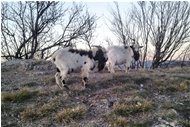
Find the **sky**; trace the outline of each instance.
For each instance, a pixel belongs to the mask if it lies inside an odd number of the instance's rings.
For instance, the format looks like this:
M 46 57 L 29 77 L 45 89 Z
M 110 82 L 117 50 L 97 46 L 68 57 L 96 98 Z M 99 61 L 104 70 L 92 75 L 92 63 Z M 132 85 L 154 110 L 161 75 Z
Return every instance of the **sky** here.
M 98 43 L 102 44 L 103 41 L 104 43 L 106 38 L 107 40 L 107 38 L 115 42 L 112 43 L 115 43 L 116 42 L 116 38 L 110 30 L 108 26 L 109 26 L 109 23 L 108 18 L 112 17 L 110 13 L 112 11 L 110 10 L 114 8 L 114 3 L 112 2 L 88 2 L 83 4 L 86 4 L 89 10 L 89 12 L 93 14 L 93 13 L 99 17 L 97 24 L 97 29 L 95 35 L 97 35 L 97 38 L 94 40 L 98 41 L 94 43 Z M 127 9 L 131 3 L 129 2 L 118 2 L 120 9 L 122 13 L 127 11 Z
M 115 5 L 114 6 L 114 2 L 80 2 L 83 4 L 87 7 L 90 14 L 95 15 L 98 17 L 97 23 L 97 27 L 95 32 L 94 35 L 93 44 L 100 45 L 107 47 L 108 45 L 108 43 L 104 40 L 108 39 L 113 41 L 111 42 L 115 45 L 119 45 L 119 42 L 117 42 L 116 36 L 111 32 L 108 26 L 109 26 L 109 22 L 108 19 L 110 20 L 112 16 L 111 17 L 110 11 L 111 13 L 111 9 L 113 9 Z M 131 2 L 118 2 L 120 10 L 123 15 L 123 12 L 127 12 L 128 11 L 131 4 Z M 87 45 L 79 43 L 77 46 L 79 48 L 87 48 Z M 68 4 L 73 4 L 71 3 L 65 3 Z

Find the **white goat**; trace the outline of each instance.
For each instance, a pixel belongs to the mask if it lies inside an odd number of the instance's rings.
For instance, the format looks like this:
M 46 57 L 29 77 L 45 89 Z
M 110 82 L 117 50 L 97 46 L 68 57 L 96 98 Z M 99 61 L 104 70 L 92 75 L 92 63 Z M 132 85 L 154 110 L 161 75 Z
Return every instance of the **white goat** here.
M 126 68 L 126 72 L 128 72 L 128 70 L 133 60 L 138 61 L 140 56 L 139 53 L 139 48 L 142 48 L 142 46 L 138 46 L 137 44 L 133 44 L 135 45 L 123 47 L 119 46 L 112 46 L 107 49 L 107 53 L 108 59 L 107 63 L 108 65 L 108 71 L 112 73 L 115 73 L 114 66 L 117 65 L 125 64 Z
M 62 88 L 62 86 L 63 86 L 68 89 L 68 88 L 65 82 L 66 75 L 72 72 L 81 72 L 82 79 L 84 87 L 86 86 L 89 75 L 90 70 L 91 71 L 95 72 L 100 71 L 105 67 L 107 59 L 108 59 L 107 57 L 106 50 L 103 48 L 99 46 L 97 46 L 91 50 L 87 51 L 85 50 L 81 50 L 70 48 L 66 48 L 56 51 L 52 56 L 52 60 L 54 64 L 55 64 L 57 68 L 57 72 L 55 75 L 56 82 L 59 87 Z

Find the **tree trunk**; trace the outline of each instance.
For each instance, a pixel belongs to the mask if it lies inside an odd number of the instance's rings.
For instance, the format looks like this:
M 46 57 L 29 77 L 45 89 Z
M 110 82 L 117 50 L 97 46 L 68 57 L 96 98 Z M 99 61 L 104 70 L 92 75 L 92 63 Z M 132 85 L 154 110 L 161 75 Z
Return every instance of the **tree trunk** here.
M 158 68 L 160 63 L 159 64 L 159 60 L 155 60 L 157 61 L 153 61 L 152 66 L 153 70 L 154 69 Z

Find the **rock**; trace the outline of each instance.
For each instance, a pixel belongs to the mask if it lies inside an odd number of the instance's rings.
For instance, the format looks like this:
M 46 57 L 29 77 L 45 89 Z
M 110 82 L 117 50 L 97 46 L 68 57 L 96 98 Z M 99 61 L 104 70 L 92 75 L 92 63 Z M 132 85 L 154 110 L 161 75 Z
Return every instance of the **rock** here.
M 167 122 L 169 121 L 162 119 L 160 116 L 158 119 L 158 123 L 153 125 L 152 127 L 177 127 L 177 122 L 178 121 L 174 120 L 170 122 Z
M 168 115 L 177 116 L 178 114 L 176 110 L 175 109 L 171 109 L 168 111 Z

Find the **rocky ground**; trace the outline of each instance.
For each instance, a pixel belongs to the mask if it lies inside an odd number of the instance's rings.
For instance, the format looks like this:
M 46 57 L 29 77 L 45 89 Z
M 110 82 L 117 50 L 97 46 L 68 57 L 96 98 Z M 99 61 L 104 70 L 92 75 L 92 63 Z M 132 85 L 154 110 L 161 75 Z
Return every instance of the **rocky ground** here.
M 1 64 L 1 123 L 2 127 L 23 127 L 81 127 L 190 127 L 190 67 L 165 69 L 149 70 L 140 70 L 136 71 L 132 70 L 127 74 L 122 71 L 117 71 L 116 74 L 111 74 L 106 71 L 90 74 L 89 84 L 86 89 L 83 88 L 79 73 L 70 75 L 67 81 L 69 85 L 70 90 L 60 90 L 55 82 L 54 75 L 56 70 L 54 65 L 50 62 L 46 61 L 28 60 L 16 60 L 7 62 Z

